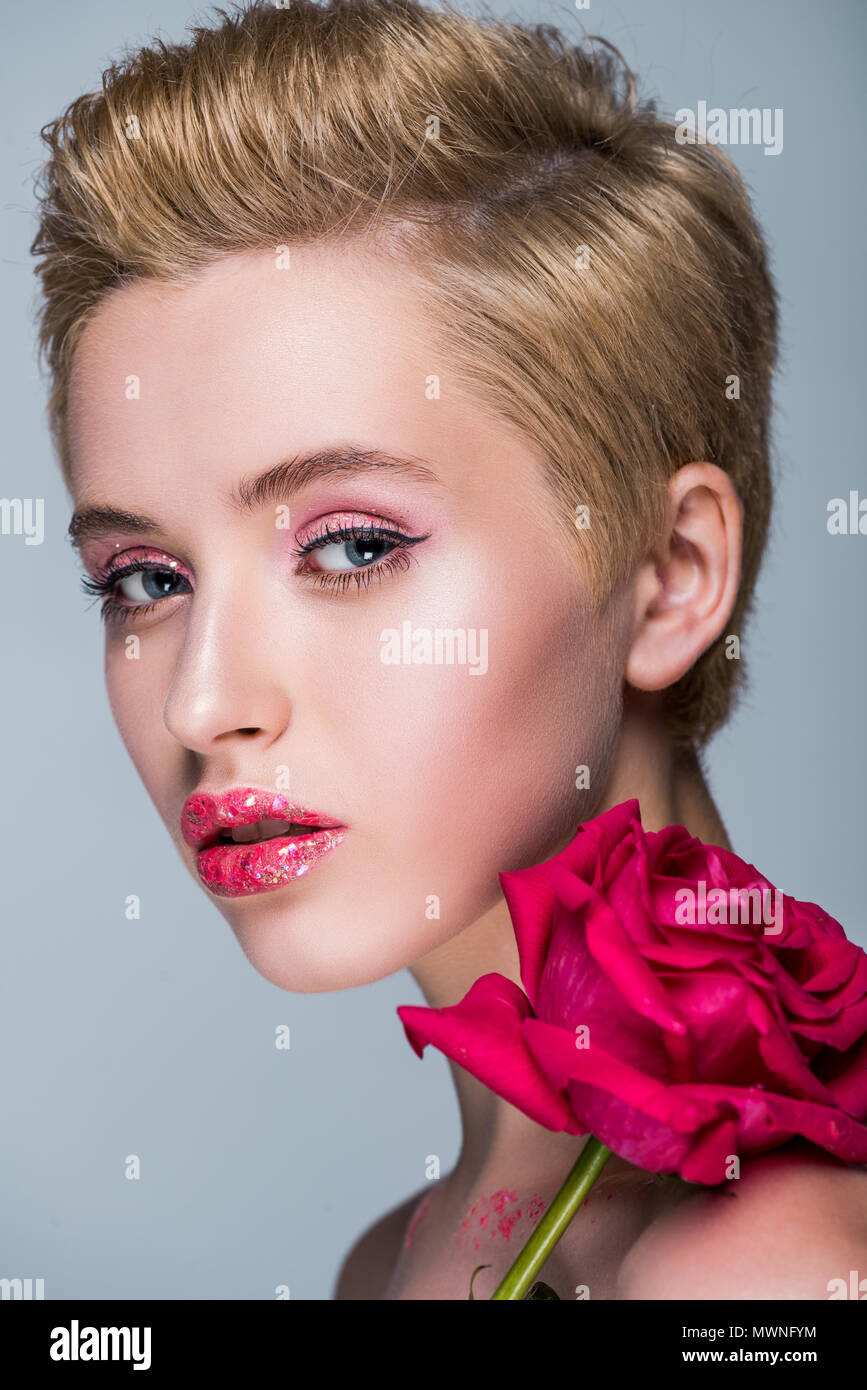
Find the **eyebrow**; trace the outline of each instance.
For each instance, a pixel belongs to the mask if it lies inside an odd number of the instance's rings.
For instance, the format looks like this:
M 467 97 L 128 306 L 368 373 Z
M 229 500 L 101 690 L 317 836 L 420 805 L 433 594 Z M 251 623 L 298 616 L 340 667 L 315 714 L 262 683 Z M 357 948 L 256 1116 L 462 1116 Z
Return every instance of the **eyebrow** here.
M 341 447 L 305 454 L 279 463 L 260 474 L 244 479 L 228 493 L 225 500 L 230 507 L 244 514 L 249 514 L 271 503 L 285 500 L 286 495 L 300 490 L 313 482 L 328 478 L 383 470 L 425 483 L 437 483 L 441 481 L 431 467 L 422 460 L 409 456 L 397 456 L 382 451 Z M 66 536 L 76 548 L 86 541 L 120 530 L 137 534 L 148 533 L 164 535 L 162 525 L 153 518 L 109 505 L 94 505 L 75 510 L 69 525 Z

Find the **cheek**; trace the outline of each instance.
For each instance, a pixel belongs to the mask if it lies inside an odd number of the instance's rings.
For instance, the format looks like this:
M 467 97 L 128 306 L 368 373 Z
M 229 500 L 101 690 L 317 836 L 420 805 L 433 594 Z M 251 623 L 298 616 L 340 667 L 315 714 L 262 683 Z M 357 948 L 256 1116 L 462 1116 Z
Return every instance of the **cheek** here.
M 149 732 L 148 711 L 152 706 L 153 682 L 148 664 L 142 660 L 141 641 L 134 638 L 128 639 L 107 636 L 105 643 L 104 671 L 107 695 L 114 720 L 125 746 L 135 761 L 135 750 L 151 741 L 153 734 Z
M 472 641 L 468 625 L 466 663 L 381 662 L 378 628 L 375 658 L 370 657 L 370 636 L 357 654 L 354 684 L 335 667 L 319 692 L 331 709 L 324 738 L 347 770 L 344 811 L 360 827 L 387 832 L 389 843 L 402 845 L 404 864 L 446 865 L 461 871 L 484 864 L 488 873 L 511 866 L 513 858 L 532 854 L 585 811 L 575 784 L 577 764 L 588 763 L 595 785 L 616 713 L 616 667 L 584 605 L 546 594 L 531 602 L 502 598 L 494 611 L 489 602 L 471 612 L 479 625 L 484 610 L 487 648 L 478 625 Z M 436 615 L 427 623 L 416 606 L 410 632 L 434 631 Z M 413 655 L 413 640 L 395 645 L 394 655 Z M 458 626 L 453 605 L 441 624 L 453 630 Z M 389 619 L 400 633 L 401 619 Z
M 341 808 L 353 828 L 341 861 L 337 856 L 318 886 L 328 905 L 329 960 L 323 969 L 321 918 L 312 906 L 287 947 L 277 903 L 259 906 L 268 931 L 240 929 L 241 945 L 260 973 L 288 988 L 327 988 L 367 982 L 406 966 L 459 933 L 496 905 L 500 895 L 498 872 L 540 862 L 566 843 L 586 813 L 589 793 L 575 790 L 575 764 L 586 761 L 602 781 L 602 763 L 616 707 L 611 695 L 616 664 L 592 657 L 599 635 L 584 609 L 546 603 L 533 611 L 505 602 L 489 618 L 488 671 L 477 677 L 458 664 L 374 666 L 358 647 L 354 692 L 320 670 L 316 722 L 297 729 L 299 745 L 318 749 L 311 765 L 340 769 Z M 313 687 L 306 688 L 303 703 L 313 720 Z
M 104 663 L 105 685 L 112 715 L 120 736 L 143 784 L 159 809 L 174 792 L 178 761 L 184 752 L 167 730 L 163 718 L 165 700 L 171 677 L 165 658 L 156 642 L 149 642 L 144 632 L 137 641 L 129 641 L 131 634 L 107 636 Z

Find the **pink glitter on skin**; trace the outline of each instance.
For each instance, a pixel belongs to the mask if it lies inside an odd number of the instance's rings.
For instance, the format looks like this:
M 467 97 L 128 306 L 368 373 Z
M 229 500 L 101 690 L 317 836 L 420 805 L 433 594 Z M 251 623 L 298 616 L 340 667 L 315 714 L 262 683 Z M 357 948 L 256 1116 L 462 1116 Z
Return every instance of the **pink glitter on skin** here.
M 525 1206 L 517 1206 L 518 1193 L 514 1190 L 501 1189 L 489 1196 L 479 1198 L 462 1222 L 460 1238 L 462 1244 L 472 1243 L 474 1249 L 481 1249 L 480 1234 L 490 1240 L 500 1236 L 510 1242 L 514 1228 L 523 1220 L 527 1220 L 534 1226 L 545 1210 L 546 1202 L 540 1195 L 534 1193 Z

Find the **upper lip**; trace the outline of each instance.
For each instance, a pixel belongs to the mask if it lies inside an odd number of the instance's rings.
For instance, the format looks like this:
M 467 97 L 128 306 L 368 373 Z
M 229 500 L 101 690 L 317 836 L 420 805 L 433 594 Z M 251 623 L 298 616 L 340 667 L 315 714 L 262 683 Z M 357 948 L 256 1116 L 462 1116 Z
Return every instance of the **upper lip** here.
M 215 791 L 196 790 L 185 802 L 181 815 L 181 829 L 184 840 L 197 851 L 206 849 L 220 841 L 223 831 L 265 819 L 278 819 L 305 825 L 332 828 L 342 827 L 342 821 L 302 805 L 283 793 L 246 786 L 241 786 Z

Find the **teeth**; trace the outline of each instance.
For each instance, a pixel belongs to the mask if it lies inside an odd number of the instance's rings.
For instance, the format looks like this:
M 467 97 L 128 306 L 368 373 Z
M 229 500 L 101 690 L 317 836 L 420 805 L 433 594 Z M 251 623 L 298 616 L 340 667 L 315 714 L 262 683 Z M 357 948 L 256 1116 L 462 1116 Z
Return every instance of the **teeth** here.
M 254 823 L 234 828 L 229 832 L 231 839 L 237 843 L 251 843 L 289 833 L 292 825 L 290 821 L 275 819 L 263 819 Z

